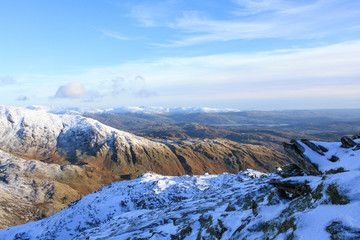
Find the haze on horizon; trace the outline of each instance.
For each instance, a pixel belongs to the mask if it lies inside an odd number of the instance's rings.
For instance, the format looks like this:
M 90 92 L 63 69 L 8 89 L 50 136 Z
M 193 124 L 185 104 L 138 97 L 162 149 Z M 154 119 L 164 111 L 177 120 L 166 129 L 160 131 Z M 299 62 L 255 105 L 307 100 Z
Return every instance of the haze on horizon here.
M 36 105 L 90 107 L 149 106 L 178 107 L 208 107 L 250 109 L 348 108 L 358 108 L 360 99 L 360 2 L 351 0 L 253 0 L 201 1 L 192 2 L 176 0 L 158 1 L 55 1 L 23 1 L 2 1 L 0 12 L 0 27 L 2 35 L 0 39 L 0 102 L 6 105 Z

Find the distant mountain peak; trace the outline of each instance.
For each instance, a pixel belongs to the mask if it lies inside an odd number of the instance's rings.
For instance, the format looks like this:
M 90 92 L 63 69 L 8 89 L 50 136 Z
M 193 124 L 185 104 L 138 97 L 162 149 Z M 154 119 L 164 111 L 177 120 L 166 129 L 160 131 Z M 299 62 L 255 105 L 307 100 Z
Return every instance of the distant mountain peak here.
M 50 113 L 61 114 L 73 114 L 96 113 L 139 113 L 154 114 L 177 113 L 209 113 L 232 112 L 240 112 L 241 110 L 233 108 L 222 108 L 200 107 L 163 107 L 141 106 L 137 106 L 139 107 L 134 106 L 107 108 L 94 108 L 88 107 L 84 108 L 78 107 L 51 107 L 35 105 L 25 107 L 32 110 L 39 110 L 46 111 Z

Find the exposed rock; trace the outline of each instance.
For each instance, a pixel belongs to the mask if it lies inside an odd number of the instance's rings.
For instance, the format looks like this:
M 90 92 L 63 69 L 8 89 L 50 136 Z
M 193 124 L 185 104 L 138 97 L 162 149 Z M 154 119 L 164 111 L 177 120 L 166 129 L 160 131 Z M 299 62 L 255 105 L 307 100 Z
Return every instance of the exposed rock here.
M 360 133 L 359 133 L 357 134 L 356 134 L 351 137 L 353 140 L 358 139 L 360 139 Z
M 331 239 L 360 239 L 360 228 L 358 227 L 351 226 L 351 227 L 339 221 L 333 221 L 331 224 L 326 227 L 326 231 L 330 233 L 331 235 Z
M 290 163 L 280 168 L 279 171 L 274 172 L 284 178 L 296 176 L 303 176 L 304 174 L 304 173 L 299 166 L 293 163 Z
M 250 207 L 255 218 L 258 214 L 258 210 L 257 212 L 258 203 L 257 205 L 256 201 L 252 200 L 251 203 L 251 207 Z
M 15 157 L 0 150 L 0 180 L 0 207 L 0 229 L 11 226 L 25 223 L 29 221 L 38 220 L 58 212 L 69 204 L 90 191 L 96 190 L 102 186 L 99 176 L 93 173 L 91 178 L 86 173 L 85 166 L 61 166 L 54 164 L 48 164 L 33 160 L 25 160 Z
M 354 142 L 351 138 L 347 136 L 344 136 L 340 139 L 342 144 L 341 147 L 346 148 L 351 148 L 357 145 L 356 142 Z
M 272 181 L 268 183 L 270 184 L 277 188 L 277 189 L 279 193 L 280 197 L 288 199 L 293 199 L 300 196 L 307 195 L 311 193 L 311 189 L 307 183 L 306 182 L 300 183 L 302 182 L 290 181 Z
M 321 155 L 325 155 L 324 154 L 321 149 L 317 145 L 306 139 L 301 139 L 301 142 L 308 146 L 311 149 Z
M 339 159 L 337 156 L 333 155 L 332 155 L 330 159 L 328 160 L 332 162 L 337 162 Z
M 328 152 L 328 149 L 321 145 L 318 145 L 318 146 L 322 152 Z
M 290 144 L 286 143 L 283 143 L 283 145 L 284 149 L 289 156 L 293 159 L 296 165 L 297 165 L 308 175 L 320 176 L 321 174 L 316 165 L 312 163 L 306 155 L 304 155 L 304 151 L 305 151 L 304 147 L 299 144 L 296 140 L 292 140 Z
M 355 151 L 360 150 L 360 144 L 357 144 L 355 148 L 353 150 Z

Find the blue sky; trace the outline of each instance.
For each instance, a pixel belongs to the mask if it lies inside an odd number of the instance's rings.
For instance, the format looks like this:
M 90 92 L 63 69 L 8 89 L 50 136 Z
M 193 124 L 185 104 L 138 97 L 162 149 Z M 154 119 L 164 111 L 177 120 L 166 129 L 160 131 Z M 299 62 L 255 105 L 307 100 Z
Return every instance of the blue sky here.
M 0 102 L 7 105 L 35 105 L 93 107 L 143 106 L 188 107 L 209 107 L 251 109 L 347 108 L 359 108 L 360 94 L 360 1 L 348 0 L 307 0 L 301 1 L 279 0 L 184 1 L 177 0 L 163 1 L 29 1 L 1 1 L 0 16 Z

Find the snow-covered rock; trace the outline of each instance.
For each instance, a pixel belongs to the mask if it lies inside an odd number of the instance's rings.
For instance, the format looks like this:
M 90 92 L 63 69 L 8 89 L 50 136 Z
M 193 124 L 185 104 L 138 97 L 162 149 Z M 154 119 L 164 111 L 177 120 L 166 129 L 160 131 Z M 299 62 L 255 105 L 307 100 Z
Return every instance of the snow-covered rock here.
M 316 145 L 321 145 L 324 153 L 320 154 L 312 149 L 312 144 L 297 142 L 303 149 L 303 154 L 321 171 L 321 176 L 310 175 L 282 177 L 276 174 L 266 174 L 250 170 L 240 172 L 236 174 L 228 174 L 173 177 L 147 173 L 134 180 L 114 183 L 82 198 L 59 213 L 42 220 L 10 228 L 0 231 L 0 239 L 331 239 L 360 239 L 360 170 L 359 166 L 360 151 L 341 147 L 341 143 L 330 143 L 310 142 Z M 337 161 L 328 160 L 334 155 L 338 157 Z M 353 140 L 359 145 L 359 139 Z

